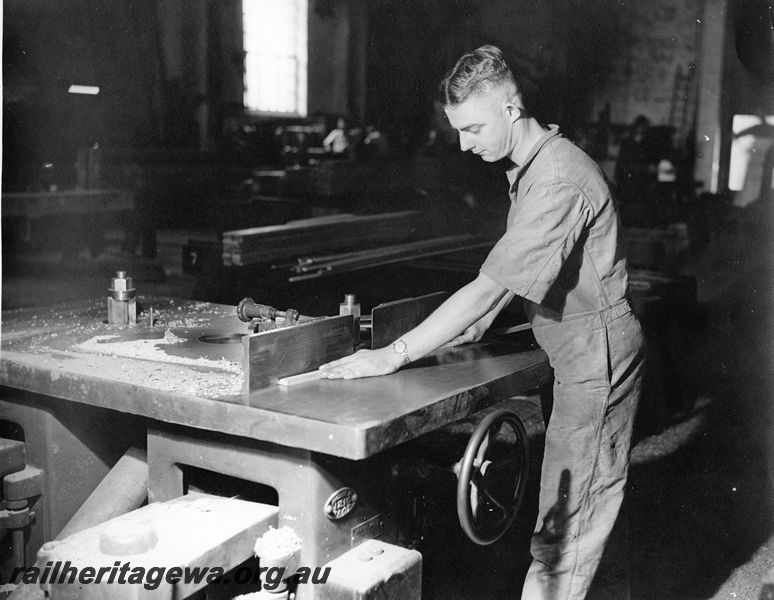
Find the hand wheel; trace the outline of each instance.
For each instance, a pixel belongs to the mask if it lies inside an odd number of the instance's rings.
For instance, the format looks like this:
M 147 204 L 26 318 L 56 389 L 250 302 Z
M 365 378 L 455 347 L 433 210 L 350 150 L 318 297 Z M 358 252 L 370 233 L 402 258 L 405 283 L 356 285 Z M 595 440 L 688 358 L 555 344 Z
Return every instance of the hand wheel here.
M 490 545 L 504 535 L 514 520 L 523 497 L 527 480 L 528 458 L 527 437 L 525 427 L 516 413 L 508 409 L 499 409 L 487 415 L 475 429 L 469 441 L 462 459 L 455 468 L 458 474 L 457 497 L 457 510 L 461 527 L 472 541 L 481 545 Z M 504 435 L 497 439 L 504 425 L 510 428 L 515 436 L 515 440 Z

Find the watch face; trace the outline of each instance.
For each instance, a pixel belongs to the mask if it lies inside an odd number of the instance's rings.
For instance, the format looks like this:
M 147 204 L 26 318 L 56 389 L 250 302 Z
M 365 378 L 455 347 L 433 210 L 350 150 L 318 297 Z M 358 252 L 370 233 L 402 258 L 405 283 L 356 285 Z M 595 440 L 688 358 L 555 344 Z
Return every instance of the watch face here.
M 394 352 L 398 353 L 399 354 L 404 354 L 406 351 L 407 346 L 404 340 L 396 340 L 392 345 Z

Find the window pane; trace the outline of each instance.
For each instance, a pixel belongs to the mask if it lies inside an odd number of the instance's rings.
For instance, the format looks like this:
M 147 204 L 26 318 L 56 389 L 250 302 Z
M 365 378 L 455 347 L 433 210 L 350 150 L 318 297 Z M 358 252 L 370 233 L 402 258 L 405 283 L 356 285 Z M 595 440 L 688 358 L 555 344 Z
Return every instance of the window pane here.
M 247 104 L 251 107 L 256 107 L 260 110 L 278 112 L 296 112 L 296 60 L 291 57 L 272 57 L 247 54 Z
M 246 52 L 245 69 L 245 87 L 244 104 L 250 109 L 262 111 L 297 113 L 305 116 L 306 106 L 307 0 L 243 0 L 244 48 Z

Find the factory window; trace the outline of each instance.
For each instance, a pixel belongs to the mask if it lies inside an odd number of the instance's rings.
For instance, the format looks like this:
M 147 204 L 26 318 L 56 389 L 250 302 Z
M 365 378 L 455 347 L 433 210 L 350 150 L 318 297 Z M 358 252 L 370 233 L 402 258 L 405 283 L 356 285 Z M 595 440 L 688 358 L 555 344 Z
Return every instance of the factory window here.
M 734 204 L 739 207 L 743 207 L 769 195 L 774 188 L 774 115 L 737 114 L 733 116 L 732 130 L 733 136 L 731 145 L 729 179 L 728 186 L 734 193 Z
M 245 56 L 244 103 L 247 110 L 263 112 L 306 116 L 307 56 L 307 0 L 243 0 L 243 32 Z

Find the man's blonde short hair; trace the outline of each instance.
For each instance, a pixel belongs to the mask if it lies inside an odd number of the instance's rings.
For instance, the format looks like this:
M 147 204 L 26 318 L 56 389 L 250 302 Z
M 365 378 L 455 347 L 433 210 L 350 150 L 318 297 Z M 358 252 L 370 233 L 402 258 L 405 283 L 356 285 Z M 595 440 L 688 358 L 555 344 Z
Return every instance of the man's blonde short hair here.
M 441 81 L 438 91 L 439 100 L 443 106 L 453 107 L 461 104 L 470 98 L 484 95 L 497 88 L 503 88 L 511 101 L 515 100 L 519 92 L 513 74 L 504 60 L 500 49 L 492 45 L 485 45 L 463 55 Z

